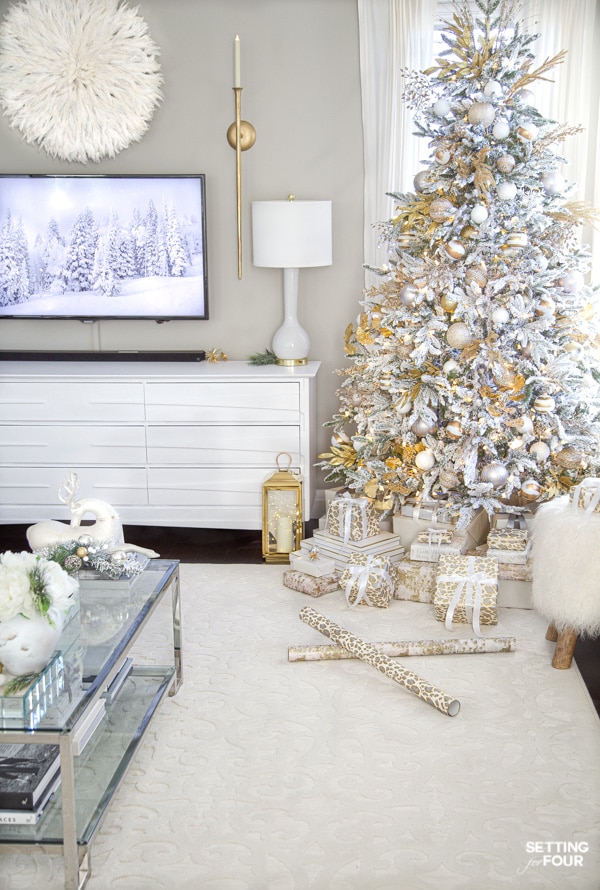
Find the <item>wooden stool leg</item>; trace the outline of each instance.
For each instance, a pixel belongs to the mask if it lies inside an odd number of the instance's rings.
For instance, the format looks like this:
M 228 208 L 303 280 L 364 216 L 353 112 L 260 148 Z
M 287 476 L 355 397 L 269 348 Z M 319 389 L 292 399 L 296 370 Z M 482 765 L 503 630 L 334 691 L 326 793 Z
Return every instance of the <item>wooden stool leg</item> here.
M 558 635 L 554 656 L 552 662 L 552 666 L 557 669 L 566 669 L 570 668 L 577 639 L 577 633 L 568 628 Z
M 553 623 L 550 623 L 548 627 L 545 639 L 552 642 L 556 642 L 558 639 L 558 632 L 556 628 Z

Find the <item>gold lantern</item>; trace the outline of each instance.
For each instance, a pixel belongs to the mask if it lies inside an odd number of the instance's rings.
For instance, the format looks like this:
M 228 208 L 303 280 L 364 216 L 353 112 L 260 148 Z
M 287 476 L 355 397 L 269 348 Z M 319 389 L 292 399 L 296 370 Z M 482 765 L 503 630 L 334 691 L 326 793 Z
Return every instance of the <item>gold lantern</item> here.
M 267 563 L 289 563 L 289 553 L 300 548 L 303 532 L 302 503 L 302 485 L 301 478 L 290 471 L 292 456 L 286 452 L 280 452 L 276 457 L 277 471 L 262 484 L 262 556 Z M 286 468 L 281 468 L 279 460 L 285 456 L 290 460 Z

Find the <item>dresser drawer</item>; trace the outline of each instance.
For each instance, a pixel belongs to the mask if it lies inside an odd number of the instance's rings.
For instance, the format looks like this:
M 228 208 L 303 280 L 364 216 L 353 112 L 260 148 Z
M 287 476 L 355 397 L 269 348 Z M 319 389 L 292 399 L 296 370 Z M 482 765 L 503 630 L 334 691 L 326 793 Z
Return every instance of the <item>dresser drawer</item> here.
M 118 507 L 125 505 L 144 505 L 148 503 L 146 468 L 142 466 L 134 467 L 84 467 L 76 464 L 69 466 L 68 471 L 63 467 L 18 467 L 0 467 L 0 509 L 5 520 L 14 521 L 10 508 L 5 506 L 22 504 L 43 505 L 51 508 L 50 513 L 46 511 L 35 520 L 50 516 L 66 519 L 70 518 L 68 507 L 59 501 L 58 493 L 65 480 L 67 472 L 75 472 L 80 480 L 76 498 L 98 498 Z
M 144 422 L 144 392 L 142 382 L 78 382 L 74 380 L 50 382 L 39 380 L 22 381 L 18 380 L 0 384 L 0 416 L 3 421 L 90 421 L 121 421 Z
M 148 459 L 149 464 L 189 464 L 203 466 L 215 465 L 231 467 L 248 466 L 275 467 L 276 455 L 281 451 L 290 452 L 294 464 L 298 465 L 300 457 L 300 432 L 297 426 L 247 426 L 241 429 L 229 426 L 172 426 L 149 426 L 147 431 Z
M 146 460 L 145 431 L 143 426 L 130 426 L 94 425 L 82 426 L 70 424 L 51 426 L 20 425 L 11 427 L 0 425 L 0 464 L 39 464 L 68 465 L 75 463 L 99 465 L 106 464 L 144 464 Z
M 300 411 L 300 387 L 297 381 L 266 382 L 262 383 L 241 382 L 236 384 L 228 382 L 185 382 L 179 385 L 170 383 L 148 383 L 146 391 L 146 410 L 148 422 L 221 422 L 233 424 L 248 423 L 298 423 Z
M 159 468 L 151 467 L 148 474 L 149 490 L 149 500 L 151 505 L 176 505 L 201 507 L 205 512 L 214 506 L 229 506 L 260 507 L 262 500 L 262 484 L 271 473 L 263 468 L 248 469 L 242 468 L 222 469 L 218 467 L 204 469 L 192 468 Z

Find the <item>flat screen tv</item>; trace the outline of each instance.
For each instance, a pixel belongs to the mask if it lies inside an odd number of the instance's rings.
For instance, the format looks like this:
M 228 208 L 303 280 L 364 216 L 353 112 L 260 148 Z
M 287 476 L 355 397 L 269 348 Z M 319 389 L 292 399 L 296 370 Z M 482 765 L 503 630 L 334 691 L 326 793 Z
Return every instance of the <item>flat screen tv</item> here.
M 208 318 L 205 183 L 204 174 L 183 175 L 0 175 L 0 317 L 16 318 L 74 319 L 84 321 L 107 319 L 151 319 L 158 321 Z

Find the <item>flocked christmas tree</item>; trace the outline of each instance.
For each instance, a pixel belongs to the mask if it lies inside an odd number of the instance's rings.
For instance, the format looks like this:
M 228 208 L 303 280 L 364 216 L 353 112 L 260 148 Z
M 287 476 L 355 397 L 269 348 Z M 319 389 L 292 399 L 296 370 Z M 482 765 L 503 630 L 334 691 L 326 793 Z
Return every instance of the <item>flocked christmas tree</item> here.
M 588 248 L 580 243 L 580 228 L 596 217 L 588 203 L 575 201 L 562 173 L 561 142 L 582 129 L 544 119 L 529 88 L 564 60 L 564 52 L 536 66 L 532 45 L 537 36 L 525 33 L 515 20 L 516 0 L 478 0 L 476 15 L 467 2 L 457 2 L 452 21 L 444 24 L 444 50 L 431 70 L 406 73 L 404 97 L 413 110 L 419 134 L 429 140 L 430 158 L 414 178 L 414 192 L 394 195 L 397 215 L 381 227 L 390 260 L 377 271 L 384 281 L 366 293 L 357 322 L 346 330 L 346 351 L 352 362 L 338 391 L 341 407 L 331 423 L 334 428 L 331 451 L 320 457 L 328 479 L 375 499 L 382 509 L 396 508 L 408 498 L 444 498 L 462 526 L 479 506 L 488 512 L 553 498 L 599 470 L 600 366 L 598 359 L 598 313 L 594 288 L 585 282 L 591 260 Z

